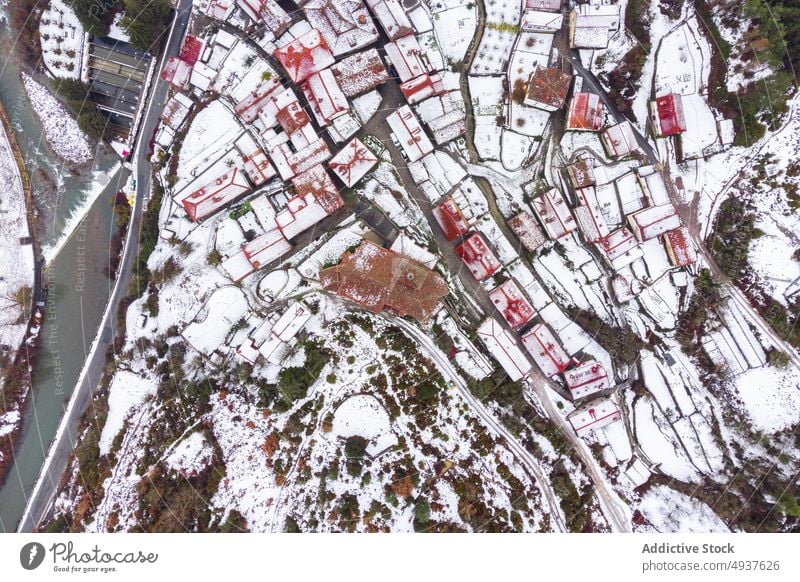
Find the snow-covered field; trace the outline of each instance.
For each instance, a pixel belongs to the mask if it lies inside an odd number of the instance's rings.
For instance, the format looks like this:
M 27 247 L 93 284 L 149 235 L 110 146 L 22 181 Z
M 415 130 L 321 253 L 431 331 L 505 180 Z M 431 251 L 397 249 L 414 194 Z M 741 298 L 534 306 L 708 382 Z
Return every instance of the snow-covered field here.
M 70 6 L 63 0 L 50 0 L 46 9 L 42 12 L 39 29 L 44 63 L 50 73 L 56 77 L 80 79 L 84 34 L 84 29 Z
M 20 245 L 20 239 L 30 236 L 22 184 L 11 146 L 5 133 L 0 125 L 0 183 L 3 187 L 0 197 L 0 273 L 0 350 L 5 354 L 9 354 L 12 358 L 23 339 L 27 324 L 29 314 L 23 312 L 17 300 L 25 293 L 30 294 L 34 277 L 34 266 L 33 245 Z
M 93 149 L 88 139 L 78 126 L 77 122 L 63 104 L 50 93 L 48 89 L 23 72 L 22 77 L 25 88 L 32 106 L 42 125 L 45 139 L 56 155 L 70 164 L 80 165 L 90 161 L 93 156 Z

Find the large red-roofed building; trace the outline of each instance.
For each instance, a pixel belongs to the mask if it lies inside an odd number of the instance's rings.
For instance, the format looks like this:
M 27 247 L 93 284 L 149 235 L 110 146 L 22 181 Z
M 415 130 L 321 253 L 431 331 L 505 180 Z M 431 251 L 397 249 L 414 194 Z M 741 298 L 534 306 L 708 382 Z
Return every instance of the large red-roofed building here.
M 323 208 L 327 214 L 332 214 L 344 206 L 344 202 L 330 176 L 322 165 L 316 165 L 307 171 L 293 178 L 292 183 L 295 189 L 296 195 L 304 198 L 310 195 L 314 196 L 316 200 Z
M 191 35 L 187 35 L 184 40 L 182 47 L 180 51 L 179 58 L 190 66 L 194 66 L 200 58 L 201 55 L 205 46 L 205 41 L 196 37 Z
M 574 95 L 570 103 L 567 119 L 566 129 L 580 131 L 598 131 L 603 128 L 604 120 L 604 106 L 597 94 L 580 92 Z
M 389 76 L 385 66 L 377 50 L 373 48 L 349 56 L 337 62 L 331 69 L 341 89 L 346 96 L 352 98 L 367 92 L 388 81 Z
M 537 66 L 530 79 L 524 102 L 527 105 L 548 111 L 555 111 L 563 107 L 572 82 L 572 76 L 562 72 L 557 68 Z
M 320 278 L 323 288 L 358 304 L 374 312 L 390 311 L 401 316 L 410 316 L 420 321 L 425 321 L 438 310 L 439 303 L 448 293 L 448 288 L 444 280 L 434 271 L 409 258 L 378 246 L 365 240 L 354 252 L 343 254 L 341 264 L 320 271 Z

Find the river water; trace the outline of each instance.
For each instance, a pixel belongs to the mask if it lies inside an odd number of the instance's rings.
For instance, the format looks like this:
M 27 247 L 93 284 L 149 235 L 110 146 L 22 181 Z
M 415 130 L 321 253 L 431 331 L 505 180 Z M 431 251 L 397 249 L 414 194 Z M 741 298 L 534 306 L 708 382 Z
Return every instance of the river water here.
M 3 26 L 0 32 L 0 97 L 10 117 L 33 184 L 34 193 L 46 208 L 44 228 L 40 229 L 40 242 L 49 261 L 44 277 L 49 293 L 37 362 L 32 372 L 33 394 L 26 411 L 24 432 L 16 453 L 15 462 L 0 493 L 0 532 L 14 531 L 24 509 L 27 497 L 33 488 L 45 455 L 95 335 L 113 285 L 108 275 L 111 256 L 111 242 L 116 233 L 113 210 L 114 197 L 127 173 L 120 171 L 119 161 L 109 152 L 100 152 L 92 167 L 74 174 L 60 164 L 47 149 L 42 139 L 42 129 L 29 104 L 19 78 L 19 65 L 10 56 L 9 31 Z M 4 14 L 0 0 L 0 20 Z

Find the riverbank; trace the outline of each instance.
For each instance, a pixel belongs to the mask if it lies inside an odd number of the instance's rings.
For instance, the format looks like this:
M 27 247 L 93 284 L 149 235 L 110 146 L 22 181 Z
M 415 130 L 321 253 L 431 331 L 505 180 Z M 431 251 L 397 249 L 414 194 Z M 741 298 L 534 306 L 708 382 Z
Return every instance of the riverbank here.
M 31 372 L 37 352 L 39 334 L 42 325 L 44 300 L 41 281 L 41 253 L 36 236 L 36 221 L 31 183 L 10 119 L 0 102 L 0 165 L 8 165 L 0 171 L 13 173 L 3 180 L 11 194 L 11 199 L 1 202 L 4 213 L 2 217 L 3 237 L 10 239 L 3 242 L 3 253 L 11 260 L 0 262 L 0 277 L 2 281 L 5 301 L 13 297 L 12 309 L 19 312 L 7 331 L 4 326 L 2 355 L 5 361 L 0 387 L 0 486 L 4 483 L 14 458 L 14 451 L 23 428 L 24 411 L 32 388 Z M 17 216 L 5 214 L 7 207 L 17 211 Z M 21 193 L 22 204 L 13 198 Z M 16 236 L 16 248 L 12 239 Z M 14 192 L 14 181 L 17 187 Z

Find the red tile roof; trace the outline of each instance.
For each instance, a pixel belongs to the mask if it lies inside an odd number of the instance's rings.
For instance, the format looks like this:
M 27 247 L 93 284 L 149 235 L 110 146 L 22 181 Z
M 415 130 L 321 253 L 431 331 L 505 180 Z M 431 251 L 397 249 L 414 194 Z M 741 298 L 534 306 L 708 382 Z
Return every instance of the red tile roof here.
M 563 107 L 572 82 L 572 76 L 561 72 L 558 68 L 537 66 L 530 80 L 525 101 L 534 106 L 549 110 L 556 110 Z
M 355 97 L 371 90 L 384 83 L 390 78 L 379 53 L 376 49 L 369 49 L 344 58 L 331 67 L 333 73 L 346 97 Z
M 526 249 L 532 252 L 535 251 L 546 242 L 547 238 L 533 216 L 527 212 L 523 211 L 508 221 L 508 225 Z
M 504 283 L 491 291 L 489 294 L 490 299 L 503 316 L 507 323 L 514 328 L 518 328 L 522 326 L 532 319 L 536 314 L 536 312 L 528 300 L 521 291 L 513 279 L 509 279 Z
M 234 168 L 233 170 L 213 180 L 203 187 L 197 190 L 182 200 L 183 205 L 192 221 L 199 221 L 213 214 L 243 195 L 250 190 L 250 186 L 238 168 Z
M 324 209 L 328 214 L 332 214 L 344 206 L 344 202 L 330 176 L 321 164 L 314 166 L 305 172 L 292 178 L 292 183 L 298 196 L 305 197 L 312 193 L 317 201 Z
M 475 232 L 471 235 L 462 243 L 455 247 L 455 252 L 467 266 L 473 275 L 478 281 L 482 281 L 491 276 L 501 268 L 501 264 L 494 253 L 488 246 L 480 233 Z
M 447 239 L 451 241 L 466 233 L 470 228 L 460 208 L 451 195 L 432 209 L 434 217 L 442 229 Z
M 292 82 L 299 83 L 307 79 L 313 74 L 326 68 L 334 63 L 334 58 L 325 40 L 317 29 L 313 29 L 285 46 L 276 50 L 274 56 L 279 60 Z
M 437 273 L 410 259 L 364 240 L 354 252 L 343 255 L 341 264 L 321 271 L 320 277 L 323 288 L 357 303 L 373 312 L 390 311 L 402 316 L 410 316 L 421 321 L 427 320 L 436 310 L 441 299 L 448 294 L 448 286 Z
M 683 267 L 691 264 L 696 261 L 696 253 L 691 241 L 687 227 L 681 227 L 665 233 L 664 240 L 669 256 L 673 264 L 678 267 Z
M 204 41 L 188 34 L 183 43 L 180 53 L 179 58 L 191 66 L 195 65 L 199 59 L 204 46 Z
M 671 93 L 657 98 L 655 102 L 659 125 L 657 133 L 661 136 L 666 137 L 678 134 L 686 131 L 686 124 L 683 111 L 681 96 L 680 94 Z
M 567 130 L 575 130 L 598 131 L 603 127 L 604 117 L 604 106 L 598 95 L 587 93 L 577 93 L 573 97 L 570 103 L 567 125 Z

